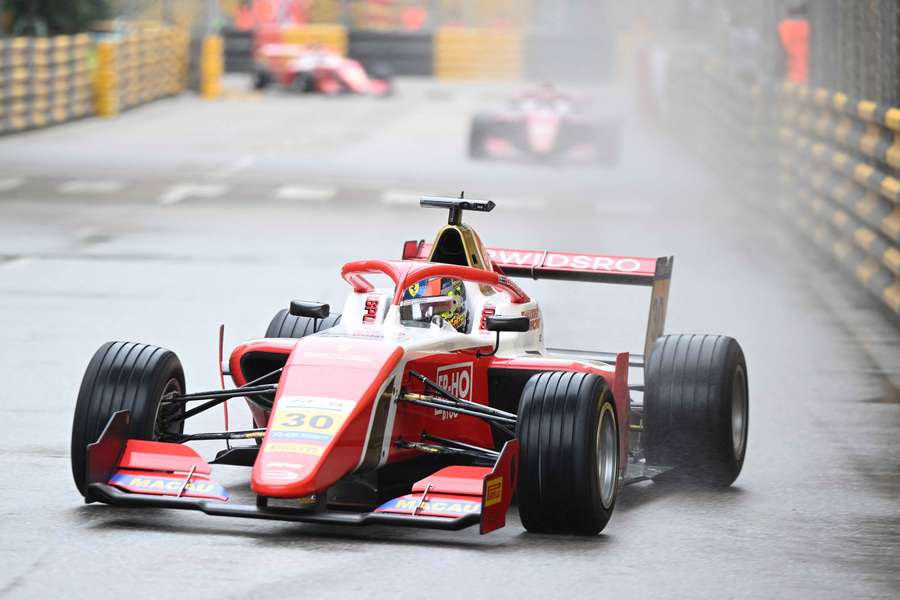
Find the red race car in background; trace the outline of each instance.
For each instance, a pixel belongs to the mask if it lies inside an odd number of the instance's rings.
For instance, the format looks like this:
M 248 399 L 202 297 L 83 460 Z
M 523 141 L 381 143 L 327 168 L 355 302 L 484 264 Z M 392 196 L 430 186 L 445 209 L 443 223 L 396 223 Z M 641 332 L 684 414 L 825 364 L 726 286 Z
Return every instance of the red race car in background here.
M 328 95 L 349 94 L 360 94 L 382 97 L 392 95 L 393 85 L 388 75 L 384 71 L 377 77 L 370 76 L 359 62 L 324 47 L 312 45 L 286 44 L 262 44 L 255 52 L 254 89 L 265 89 L 273 83 L 277 83 L 286 89 L 304 93 L 319 93 Z
M 663 477 L 714 487 L 729 486 L 741 471 L 747 444 L 748 393 L 746 364 L 739 344 L 733 338 L 711 335 L 662 335 L 673 260 L 484 247 L 476 232 L 460 220 L 464 210 L 491 211 L 493 202 L 423 197 L 422 205 L 449 209 L 451 217 L 432 242 L 405 242 L 401 260 L 363 260 L 344 264 L 340 273 L 351 289 L 340 313 L 332 313 L 326 303 L 295 301 L 275 315 L 263 338 L 240 343 L 223 362 L 221 327 L 219 339 L 220 389 L 188 394 L 181 362 L 172 351 L 142 343 L 110 342 L 99 348 L 86 369 L 75 409 L 71 451 L 73 476 L 86 501 L 122 506 L 195 510 L 211 515 L 350 525 L 380 524 L 454 530 L 477 524 L 483 534 L 503 526 L 514 493 L 522 525 L 530 531 L 596 534 L 606 526 L 623 485 Z M 644 355 L 545 347 L 541 306 L 510 277 L 647 286 L 651 293 Z M 185 433 L 185 421 L 238 396 L 246 399 L 254 428 L 237 431 L 224 431 Z M 242 503 L 213 478 L 213 464 L 251 466 L 249 502 Z M 221 439 L 229 445 L 208 462 L 187 443 Z M 225 375 L 231 376 L 236 387 L 225 388 Z M 644 378 L 632 382 L 631 371 Z
M 621 151 L 621 125 L 617 119 L 599 114 L 587 96 L 563 92 L 550 85 L 544 85 L 516 96 L 503 107 L 477 113 L 471 123 L 468 146 L 469 157 L 476 159 L 529 159 L 550 162 L 591 162 L 603 165 L 612 165 L 618 162 Z

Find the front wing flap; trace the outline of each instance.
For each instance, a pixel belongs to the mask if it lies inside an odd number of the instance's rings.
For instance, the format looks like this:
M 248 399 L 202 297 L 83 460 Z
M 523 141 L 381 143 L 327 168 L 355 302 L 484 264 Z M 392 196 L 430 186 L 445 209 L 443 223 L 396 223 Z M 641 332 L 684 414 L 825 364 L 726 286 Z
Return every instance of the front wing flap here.
M 128 439 L 129 413 L 121 410 L 113 415 L 97 442 L 89 446 L 85 501 L 134 508 L 166 508 L 199 511 L 212 516 L 225 516 L 284 521 L 357 526 L 377 524 L 456 531 L 479 523 L 481 533 L 487 533 L 505 525 L 505 515 L 512 499 L 517 465 L 518 441 L 507 442 L 493 469 L 480 467 L 448 467 L 470 471 L 456 471 L 457 481 L 441 481 L 443 469 L 414 485 L 412 493 L 390 501 L 372 512 L 363 513 L 277 506 L 267 506 L 263 498 L 255 505 L 231 504 L 227 490 L 210 478 L 211 466 L 189 447 L 177 444 Z

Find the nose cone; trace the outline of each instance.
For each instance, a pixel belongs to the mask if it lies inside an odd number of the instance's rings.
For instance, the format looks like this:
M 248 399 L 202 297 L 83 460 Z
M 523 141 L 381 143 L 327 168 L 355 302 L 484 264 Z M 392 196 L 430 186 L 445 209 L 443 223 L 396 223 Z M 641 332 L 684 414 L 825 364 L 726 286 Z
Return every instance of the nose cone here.
M 321 337 L 300 339 L 291 355 L 282 375 L 268 429 L 253 469 L 251 485 L 256 494 L 272 497 L 300 497 L 323 491 L 356 468 L 366 455 L 365 441 L 368 436 L 372 413 L 385 401 L 380 394 L 403 354 L 402 347 L 377 341 Z
M 560 128 L 560 118 L 555 114 L 547 112 L 537 112 L 530 115 L 527 120 L 527 130 L 529 146 L 533 152 L 545 154 L 550 152 L 555 148 Z

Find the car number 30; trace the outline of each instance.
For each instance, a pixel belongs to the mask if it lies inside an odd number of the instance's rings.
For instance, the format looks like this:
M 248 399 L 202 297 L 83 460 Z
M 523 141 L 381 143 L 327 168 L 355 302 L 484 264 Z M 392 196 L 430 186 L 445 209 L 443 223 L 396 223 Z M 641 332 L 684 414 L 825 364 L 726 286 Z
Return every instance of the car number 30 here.
M 313 429 L 326 430 L 330 429 L 334 423 L 334 418 L 329 415 L 317 414 L 311 415 L 301 412 L 295 412 L 284 414 L 279 424 L 283 428 L 301 428 L 308 427 Z

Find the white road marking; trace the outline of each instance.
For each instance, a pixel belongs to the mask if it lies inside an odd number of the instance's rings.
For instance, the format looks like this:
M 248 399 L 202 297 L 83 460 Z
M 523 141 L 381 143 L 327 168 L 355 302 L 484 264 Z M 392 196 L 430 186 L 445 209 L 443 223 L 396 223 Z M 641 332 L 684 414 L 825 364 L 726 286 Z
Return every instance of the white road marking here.
M 0 191 L 8 191 L 12 190 L 21 186 L 25 183 L 25 179 L 21 177 L 11 177 L 0 179 Z
M 231 163 L 224 166 L 208 175 L 208 179 L 213 180 L 218 180 L 225 179 L 250 166 L 256 162 L 256 158 L 252 155 L 243 155 Z
M 223 184 L 207 184 L 185 183 L 171 186 L 167 191 L 158 198 L 159 203 L 166 205 L 174 205 L 190 197 L 209 198 L 214 198 L 222 195 L 230 188 Z
M 281 200 L 296 200 L 325 201 L 334 198 L 337 192 L 336 188 L 330 187 L 319 187 L 291 185 L 281 185 L 275 192 L 275 198 Z
M 416 192 L 401 190 L 387 190 L 381 193 L 380 199 L 382 203 L 394 205 L 418 204 L 422 194 Z
M 114 193 L 120 191 L 126 187 L 126 183 L 119 180 L 71 180 L 59 185 L 58 192 L 62 194 L 73 194 L 96 193 L 100 194 L 107 193 Z

